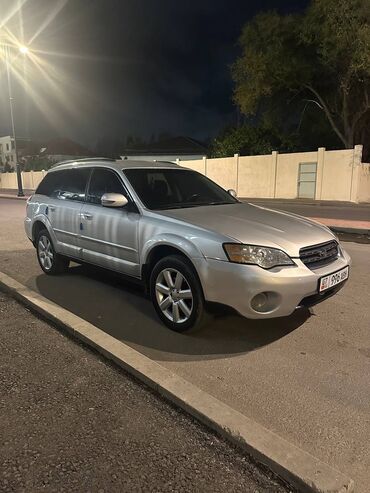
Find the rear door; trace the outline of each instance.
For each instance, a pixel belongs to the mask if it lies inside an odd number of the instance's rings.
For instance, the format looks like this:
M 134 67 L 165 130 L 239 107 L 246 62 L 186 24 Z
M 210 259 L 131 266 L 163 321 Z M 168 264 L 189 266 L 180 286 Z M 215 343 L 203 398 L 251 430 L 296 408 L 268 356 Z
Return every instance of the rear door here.
M 86 198 L 86 202 L 83 206 L 81 212 L 81 222 L 80 241 L 82 249 L 82 258 L 88 262 L 135 277 L 140 277 L 140 269 L 138 247 L 138 227 L 141 215 L 129 205 L 121 208 L 110 208 L 101 206 L 101 198 L 104 193 L 120 193 L 128 198 L 128 193 L 119 175 L 112 169 L 100 167 L 93 170 Z
M 59 253 L 76 258 L 80 258 L 80 248 L 79 241 L 80 213 L 85 197 L 87 185 L 91 170 L 88 168 L 78 168 L 58 171 L 52 171 L 50 174 L 52 183 L 52 187 L 48 202 L 46 212 L 57 240 L 56 248 Z

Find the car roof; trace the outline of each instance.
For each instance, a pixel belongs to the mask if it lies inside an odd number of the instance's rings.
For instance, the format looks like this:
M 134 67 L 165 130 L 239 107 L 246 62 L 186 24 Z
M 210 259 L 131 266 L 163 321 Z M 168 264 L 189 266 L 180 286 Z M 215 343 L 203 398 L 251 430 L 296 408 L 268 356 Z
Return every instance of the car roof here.
M 65 161 L 54 165 L 50 170 L 50 172 L 61 170 L 95 166 L 96 167 L 105 167 L 113 169 L 120 170 L 135 168 L 150 169 L 187 169 L 171 162 L 157 161 L 122 160 L 115 160 L 100 158 L 94 158 L 90 159 L 86 158 L 87 159 Z

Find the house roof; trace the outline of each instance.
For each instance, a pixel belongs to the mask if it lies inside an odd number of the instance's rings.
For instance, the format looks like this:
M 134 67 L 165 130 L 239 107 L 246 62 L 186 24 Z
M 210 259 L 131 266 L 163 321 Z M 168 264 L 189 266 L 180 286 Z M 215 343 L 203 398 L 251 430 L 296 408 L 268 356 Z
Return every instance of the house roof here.
M 207 155 L 207 148 L 199 142 L 189 137 L 178 136 L 176 137 L 165 139 L 157 142 L 138 146 L 126 147 L 121 154 L 124 155 L 169 155 L 175 154 L 182 155 L 180 154 L 193 155 Z
M 83 146 L 67 138 L 56 138 L 49 141 L 45 144 L 40 147 L 39 151 L 40 155 L 55 155 L 78 156 L 92 156 L 93 154 L 90 150 Z

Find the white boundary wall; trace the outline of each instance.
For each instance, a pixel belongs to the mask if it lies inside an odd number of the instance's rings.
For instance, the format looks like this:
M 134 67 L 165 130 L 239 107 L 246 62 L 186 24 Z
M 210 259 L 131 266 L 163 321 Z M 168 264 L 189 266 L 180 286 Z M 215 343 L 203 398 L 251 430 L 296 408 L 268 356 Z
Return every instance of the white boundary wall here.
M 238 197 L 293 199 L 298 197 L 298 176 L 300 163 L 317 163 L 317 168 L 315 200 L 332 200 L 358 202 L 370 202 L 370 164 L 361 163 L 362 153 L 362 146 L 358 145 L 353 149 L 326 151 L 324 147 L 313 152 L 291 153 L 280 154 L 275 151 L 268 155 L 252 156 L 240 156 L 236 153 L 233 157 L 209 159 L 205 158 L 183 162 L 177 160 L 178 164 L 203 173 L 226 189 L 236 189 Z M 35 189 L 46 172 L 42 171 L 22 172 L 24 189 Z M 0 189 L 17 189 L 16 173 L 0 173 Z
M 298 184 L 299 164 L 304 163 L 317 163 L 315 199 L 320 200 L 346 201 L 357 202 L 370 202 L 370 164 L 361 163 L 363 146 L 359 145 L 352 149 L 328 151 L 323 147 L 313 152 L 289 153 L 280 154 L 274 150 L 271 155 L 249 156 L 240 156 L 236 153 L 234 157 L 210 159 L 205 158 L 190 163 L 177 161 L 181 165 L 199 171 L 215 181 L 225 189 L 235 189 L 239 197 L 293 199 L 298 198 Z

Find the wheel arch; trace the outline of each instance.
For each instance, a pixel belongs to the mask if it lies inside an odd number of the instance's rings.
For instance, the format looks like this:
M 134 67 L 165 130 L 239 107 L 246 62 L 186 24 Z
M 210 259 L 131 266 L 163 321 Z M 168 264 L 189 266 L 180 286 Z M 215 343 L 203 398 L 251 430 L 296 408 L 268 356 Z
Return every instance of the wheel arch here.
M 150 276 L 152 270 L 155 264 L 161 259 L 167 256 L 174 255 L 178 255 L 184 257 L 192 266 L 199 280 L 200 281 L 198 272 L 192 258 L 196 257 L 199 258 L 204 256 L 196 249 L 196 247 L 183 238 L 179 238 L 181 242 L 180 246 L 177 242 L 161 240 L 154 243 L 145 249 L 143 257 L 144 257 L 142 268 L 141 276 L 145 284 L 146 289 L 148 289 Z
M 32 241 L 35 247 L 36 238 L 40 230 L 45 229 L 47 230 L 53 242 L 55 249 L 56 241 L 55 235 L 51 227 L 47 222 L 43 216 L 40 216 L 35 218 L 33 222 L 31 231 L 32 237 Z

